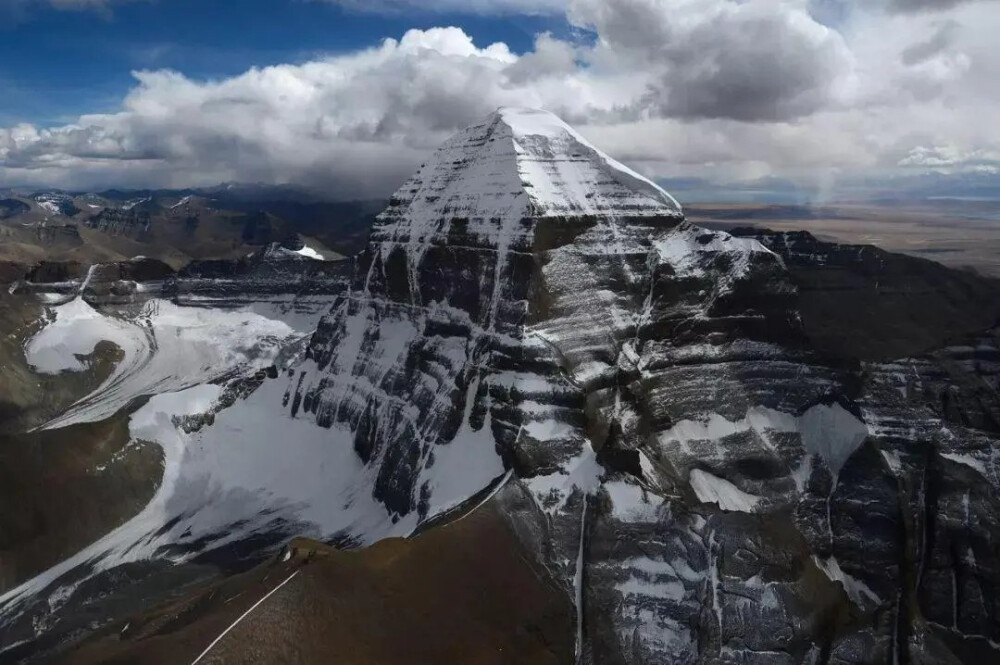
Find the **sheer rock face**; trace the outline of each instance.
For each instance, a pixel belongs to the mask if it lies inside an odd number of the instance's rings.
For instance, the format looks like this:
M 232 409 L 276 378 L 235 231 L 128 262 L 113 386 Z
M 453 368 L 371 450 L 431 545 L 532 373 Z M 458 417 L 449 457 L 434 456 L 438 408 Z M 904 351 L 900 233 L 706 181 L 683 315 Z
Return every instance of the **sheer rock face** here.
M 752 228 L 738 228 L 731 231 L 734 235 L 755 239 L 782 256 L 800 293 L 798 305 L 806 332 L 813 346 L 827 355 L 873 361 L 894 359 L 927 351 L 941 345 L 941 341 L 979 332 L 995 324 L 1000 316 L 1000 281 L 949 268 L 925 259 L 890 253 L 873 246 L 859 246 L 820 241 L 807 232 L 776 232 Z
M 563 306 L 561 289 L 570 288 L 570 310 L 593 304 L 600 319 L 582 322 L 592 328 L 608 322 L 609 304 L 629 318 L 639 313 L 649 292 L 650 266 L 656 254 L 651 237 L 668 234 L 682 219 L 677 203 L 658 187 L 601 154 L 551 114 L 506 109 L 453 138 L 399 191 L 377 222 L 367 251 L 361 256 L 353 291 L 340 300 L 315 334 L 310 352 L 319 370 L 302 384 L 300 402 L 323 425 L 346 422 L 355 433 L 354 448 L 365 462 L 378 468 L 375 496 L 400 518 L 414 511 L 425 518 L 434 503 L 434 485 L 449 482 L 433 469 L 443 450 L 453 449 L 452 457 L 500 455 L 508 466 L 527 473 L 556 470 L 564 459 L 580 447 L 580 441 L 550 446 L 519 443 L 531 436 L 529 421 L 554 422 L 581 407 L 582 392 L 566 377 L 545 339 L 561 333 L 532 328 L 534 321 L 557 323 L 548 310 Z M 535 415 L 521 407 L 535 392 L 544 397 Z M 635 320 L 621 320 L 613 325 L 635 335 Z M 562 246 L 567 258 L 547 266 Z M 595 350 L 613 363 L 611 348 Z M 572 253 L 587 253 L 587 261 L 572 259 Z M 582 329 L 568 334 L 595 335 Z
M 374 494 L 397 519 L 423 519 L 448 507 L 437 492 L 456 471 L 480 487 L 502 467 L 515 475 L 498 497 L 522 536 L 578 602 L 578 654 L 587 663 L 737 662 L 742 663 L 883 662 L 896 657 L 943 657 L 990 643 L 958 634 L 995 636 L 992 564 L 951 564 L 993 558 L 966 554 L 1000 536 L 984 517 L 994 508 L 996 471 L 988 452 L 995 444 L 995 393 L 967 387 L 958 401 L 905 398 L 884 384 L 900 373 L 890 363 L 860 367 L 847 350 L 871 340 L 860 333 L 838 337 L 836 354 L 814 340 L 830 310 L 810 310 L 809 331 L 800 317 L 802 272 L 787 268 L 808 262 L 799 245 L 731 236 L 689 225 L 670 196 L 601 154 L 550 115 L 503 111 L 454 138 L 400 190 L 379 219 L 349 292 L 339 300 L 312 340 L 309 354 L 316 367 L 299 383 L 295 401 L 321 425 L 350 427 L 355 451 L 375 473 Z M 910 361 L 940 379 L 943 358 Z M 931 407 L 962 421 L 946 434 Z M 958 608 L 944 617 L 939 606 L 954 592 Z M 968 362 L 960 371 L 971 385 L 981 380 Z M 877 264 L 860 279 L 866 286 L 882 274 Z M 820 244 L 810 249 L 836 257 L 846 252 Z M 953 391 L 954 374 L 940 381 L 942 392 Z M 974 481 L 979 489 L 964 500 L 961 488 Z M 969 446 L 979 451 L 974 462 L 962 457 Z

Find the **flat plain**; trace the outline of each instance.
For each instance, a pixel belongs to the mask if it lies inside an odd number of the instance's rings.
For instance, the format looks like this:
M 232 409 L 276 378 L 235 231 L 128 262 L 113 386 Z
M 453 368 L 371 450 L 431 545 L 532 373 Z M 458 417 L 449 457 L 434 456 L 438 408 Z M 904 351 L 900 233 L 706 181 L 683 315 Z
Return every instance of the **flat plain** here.
M 919 201 L 882 201 L 870 203 L 837 203 L 819 206 L 777 205 L 769 204 L 687 203 L 685 209 L 688 219 L 697 224 L 716 229 L 728 229 L 740 226 L 756 226 L 778 231 L 807 231 L 822 239 L 846 243 L 875 245 L 883 249 L 931 259 L 952 267 L 969 268 L 986 275 L 1000 277 L 1000 201 L 969 201 L 950 199 Z

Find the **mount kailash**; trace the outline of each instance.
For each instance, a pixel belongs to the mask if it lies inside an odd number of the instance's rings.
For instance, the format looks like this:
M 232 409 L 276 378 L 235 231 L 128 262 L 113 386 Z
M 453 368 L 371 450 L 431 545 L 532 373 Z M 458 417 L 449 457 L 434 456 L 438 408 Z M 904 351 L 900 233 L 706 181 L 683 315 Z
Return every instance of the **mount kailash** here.
M 9 582 L 0 601 L 0 632 L 10 637 L 7 656 L 63 655 L 101 628 L 141 610 L 124 602 L 131 584 L 147 584 L 153 598 L 167 599 L 165 575 L 201 584 L 205 565 L 260 560 L 300 535 L 353 551 L 396 537 L 430 539 L 460 516 L 490 512 L 538 577 L 566 603 L 551 621 L 566 640 L 554 663 L 848 663 L 969 662 L 1000 657 L 998 511 L 1000 413 L 996 283 L 917 259 L 826 243 L 805 234 L 709 231 L 686 222 L 680 205 L 659 186 L 610 158 L 549 112 L 505 108 L 447 141 L 396 193 L 373 227 L 367 248 L 350 263 L 330 264 L 277 245 L 241 261 L 194 263 L 177 273 L 108 263 L 78 278 L 20 279 L 11 293 L 42 303 L 47 313 L 22 348 L 34 374 L 61 377 L 93 370 L 101 341 L 118 349 L 94 389 L 32 426 L 34 437 L 120 420 L 128 447 L 156 444 L 163 475 L 145 504 L 77 552 Z M 918 334 L 944 315 L 956 323 L 931 341 Z M 912 323 L 913 334 L 885 324 L 887 313 Z

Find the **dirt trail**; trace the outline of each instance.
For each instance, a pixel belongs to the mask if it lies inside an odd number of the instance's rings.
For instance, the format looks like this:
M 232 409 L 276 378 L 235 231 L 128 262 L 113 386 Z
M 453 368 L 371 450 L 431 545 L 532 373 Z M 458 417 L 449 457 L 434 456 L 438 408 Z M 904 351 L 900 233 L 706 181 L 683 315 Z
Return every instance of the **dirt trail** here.
M 427 663 L 571 663 L 573 658 L 573 609 L 567 592 L 554 586 L 544 572 L 535 567 L 491 501 L 461 520 L 438 526 L 415 538 L 385 540 L 367 549 L 344 552 L 303 538 L 292 541 L 281 555 L 247 573 L 207 586 L 175 603 L 123 621 L 90 640 L 61 662 L 77 664 L 162 662 L 210 664 L 229 663 Z

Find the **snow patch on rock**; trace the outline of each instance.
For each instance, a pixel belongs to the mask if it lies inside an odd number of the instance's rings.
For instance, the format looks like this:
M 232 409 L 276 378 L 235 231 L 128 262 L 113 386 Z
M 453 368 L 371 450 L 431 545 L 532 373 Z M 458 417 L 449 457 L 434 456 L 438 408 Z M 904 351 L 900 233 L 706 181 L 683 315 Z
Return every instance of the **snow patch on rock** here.
M 488 412 L 484 423 L 477 431 L 471 427 L 470 418 L 475 396 L 479 388 L 478 376 L 469 386 L 462 425 L 453 440 L 435 448 L 433 465 L 425 466 L 420 475 L 419 486 L 426 484 L 433 501 L 430 517 L 456 507 L 488 485 L 490 481 L 505 473 L 503 462 L 495 449 L 495 442 L 492 435 L 491 417 Z
M 836 558 L 832 556 L 826 559 L 822 559 L 813 554 L 813 560 L 830 580 L 841 584 L 850 599 L 860 607 L 878 605 L 882 600 L 864 583 L 843 571 Z
M 690 472 L 689 481 L 699 500 L 704 503 L 716 503 L 723 511 L 733 511 L 750 513 L 754 512 L 761 499 L 757 496 L 743 492 L 732 483 L 700 469 L 695 469 Z
M 798 428 L 802 435 L 802 443 L 810 453 L 817 454 L 826 461 L 834 475 L 838 474 L 850 457 L 869 435 L 868 426 L 839 404 L 819 404 L 810 408 L 798 418 Z
M 985 477 L 989 478 L 986 465 L 983 462 L 968 454 L 952 453 L 941 453 L 942 457 L 949 460 L 966 466 L 973 469 Z
M 540 507 L 550 513 L 558 512 L 563 509 L 573 493 L 579 491 L 589 495 L 601 487 L 601 477 L 605 470 L 597 461 L 595 453 L 588 442 L 583 442 L 581 453 L 564 464 L 561 470 L 551 474 L 532 477 L 524 480 Z
M 757 240 L 735 237 L 723 232 L 711 231 L 688 224 L 681 224 L 664 237 L 654 243 L 660 261 L 669 264 L 678 276 L 687 277 L 706 275 L 707 262 L 720 255 L 728 256 L 730 260 L 727 276 L 732 279 L 742 278 L 748 274 L 754 255 L 759 254 L 774 255 Z
M 664 498 L 646 491 L 642 488 L 631 483 L 620 481 L 609 481 L 601 485 L 611 500 L 611 515 L 622 522 L 654 522 L 658 520 L 658 511 L 665 502 Z
M 839 404 L 816 404 L 798 416 L 764 407 L 751 407 L 742 419 L 730 420 L 717 413 L 707 414 L 704 418 L 683 420 L 658 435 L 659 443 L 667 449 L 676 449 L 683 455 L 695 457 L 698 442 L 710 442 L 715 445 L 724 445 L 724 439 L 751 431 L 773 446 L 770 436 L 774 433 L 797 433 L 806 452 L 821 457 L 834 475 L 838 474 L 846 462 L 869 435 L 868 426 Z
M 306 258 L 315 260 L 324 261 L 325 260 L 324 256 L 312 248 L 305 244 L 301 249 L 296 251 L 295 253 Z

